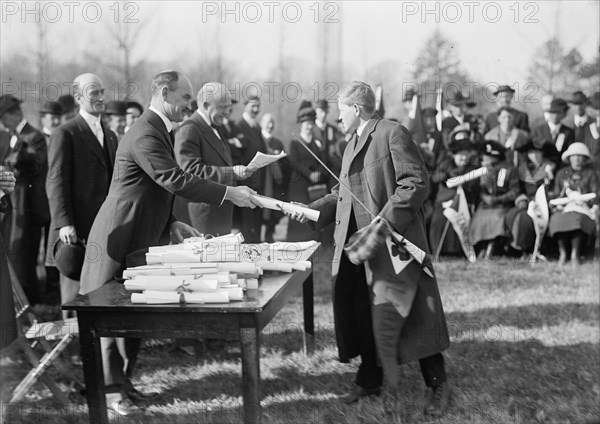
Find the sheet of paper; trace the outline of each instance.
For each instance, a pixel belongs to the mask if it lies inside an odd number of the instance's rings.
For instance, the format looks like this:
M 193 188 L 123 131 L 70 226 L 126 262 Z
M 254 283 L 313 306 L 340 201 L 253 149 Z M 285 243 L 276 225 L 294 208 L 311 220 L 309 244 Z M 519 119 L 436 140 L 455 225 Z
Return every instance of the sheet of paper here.
M 276 155 L 269 155 L 259 152 L 257 152 L 255 156 L 247 166 L 251 168 L 259 169 L 277 161 L 288 155 L 283 151 Z

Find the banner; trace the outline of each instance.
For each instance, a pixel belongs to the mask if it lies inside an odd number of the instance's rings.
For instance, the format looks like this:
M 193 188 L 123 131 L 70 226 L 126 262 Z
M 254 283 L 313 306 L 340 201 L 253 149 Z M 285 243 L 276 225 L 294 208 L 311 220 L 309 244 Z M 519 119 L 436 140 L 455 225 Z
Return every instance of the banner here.
M 469 262 L 473 263 L 477 260 L 473 246 L 469 241 L 468 236 L 471 217 L 467 200 L 463 189 L 460 184 L 457 189 L 456 200 L 456 210 L 451 206 L 444 209 L 443 214 L 451 224 L 459 239 L 463 250 Z

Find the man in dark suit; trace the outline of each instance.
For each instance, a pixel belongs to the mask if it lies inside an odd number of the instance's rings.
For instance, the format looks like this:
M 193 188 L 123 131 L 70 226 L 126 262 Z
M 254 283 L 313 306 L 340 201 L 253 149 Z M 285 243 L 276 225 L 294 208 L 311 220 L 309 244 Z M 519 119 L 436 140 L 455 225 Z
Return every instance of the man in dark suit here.
M 11 201 L 9 195 L 14 191 L 16 180 L 12 171 L 1 170 L 0 173 L 0 351 L 8 346 L 17 338 L 16 319 L 14 311 L 13 297 L 11 279 L 8 269 L 8 258 L 6 249 L 9 235 L 11 222 L 10 218 L 13 210 Z M 0 146 L 10 141 L 10 135 L 6 131 L 0 130 Z
M 561 98 L 554 98 L 551 102 L 549 108 L 543 112 L 546 119 L 546 123 L 534 128 L 531 133 L 531 137 L 535 145 L 541 147 L 545 142 L 549 142 L 553 144 L 555 148 L 555 153 L 548 158 L 555 163 L 557 167 L 561 167 L 561 156 L 575 140 L 575 135 L 573 129 L 561 123 L 566 116 L 569 107 L 566 101 Z
M 44 179 L 47 166 L 47 147 L 44 135 L 38 130 L 29 124 L 23 115 L 19 100 L 10 95 L 2 95 L 0 99 L 0 122 L 11 135 L 9 146 L 4 146 L 4 152 L 0 153 L 0 161 L 13 162 L 17 183 L 15 190 L 11 197 L 12 204 L 14 209 L 10 241 L 9 256 L 19 279 L 29 300 L 32 304 L 39 303 L 42 299 L 42 290 L 36 274 L 37 259 L 41 240 L 42 228 L 49 219 L 49 212 L 44 187 Z
M 44 134 L 47 146 L 49 145 L 51 133 L 55 129 L 62 124 L 62 107 L 59 102 L 49 101 L 45 102 L 39 112 L 40 116 L 40 120 L 42 125 L 42 133 Z
M 569 122 L 569 126 L 574 129 L 574 138 L 576 142 L 584 142 L 585 127 L 591 123 L 595 119 L 586 113 L 586 108 L 589 103 L 587 96 L 580 91 L 576 91 L 568 101 L 574 113 L 572 118 Z
M 58 103 L 62 104 L 61 105 L 62 111 L 62 123 L 65 123 L 70 120 L 74 118 L 77 114 L 79 109 L 79 105 L 77 104 L 73 95 L 69 94 L 64 94 L 66 95 L 61 95 L 58 99 Z
M 100 209 L 90 232 L 81 278 L 81 293 L 86 294 L 119 276 L 128 264 L 147 251 L 148 247 L 170 243 L 170 232 L 176 242 L 183 241 L 183 233 L 194 235 L 200 234 L 187 224 L 177 221 L 171 213 L 174 197 L 178 195 L 190 201 L 219 205 L 228 200 L 241 207 L 256 207 L 251 195 L 256 193 L 247 187 L 227 187 L 182 170 L 174 159 L 172 127 L 174 122 L 181 122 L 192 98 L 192 87 L 188 78 L 176 71 L 165 71 L 156 75 L 152 82 L 152 96 L 150 108 L 144 112 L 123 138 L 117 150 L 114 175 L 107 198 Z M 140 393 L 133 388 L 130 380 L 140 340 L 116 338 L 100 338 L 108 407 L 120 415 L 127 415 L 137 410 L 131 399 L 139 397 Z
M 260 99 L 255 96 L 250 96 L 245 101 L 244 110 L 242 116 L 235 124 L 238 133 L 237 138 L 242 146 L 240 150 L 242 165 L 248 165 L 257 152 L 266 153 L 267 151 L 264 140 L 261 135 L 261 130 L 257 119 L 260 108 Z M 250 243 L 256 243 L 260 242 L 262 219 L 262 211 L 245 208 L 239 211 L 241 228 L 240 229 L 246 241 Z M 246 180 L 249 187 L 256 191 L 260 194 L 264 194 L 265 182 L 265 169 L 260 169 Z
M 235 186 L 237 181 L 245 180 L 255 171 L 243 165 L 233 165 L 230 147 L 221 129 L 224 118 L 232 104 L 231 95 L 224 84 L 216 82 L 210 82 L 205 84 L 197 94 L 198 109 L 186 120 L 179 127 L 175 134 L 175 155 L 177 162 L 184 171 L 229 186 Z M 176 213 L 179 219 L 186 220 L 201 233 L 216 235 L 230 234 L 232 227 L 233 204 L 229 202 L 215 206 L 205 203 L 189 202 L 178 196 L 175 201 L 174 209 L 182 212 L 183 217 Z
M 442 120 L 442 137 L 445 147 L 447 147 L 449 143 L 449 135 L 456 127 L 460 126 L 470 130 L 469 123 L 472 117 L 466 113 L 468 98 L 463 95 L 460 91 L 458 91 L 447 99 L 447 109 L 450 111 L 451 115 Z
M 515 91 L 513 88 L 507 85 L 500 85 L 497 90 L 493 94 L 497 97 L 499 108 L 506 107 L 513 109 L 514 123 L 515 127 L 528 132 L 530 131 L 529 124 L 529 119 L 526 113 L 513 108 L 511 106 Z M 485 122 L 486 123 L 485 130 L 486 133 L 496 126 L 498 122 L 498 111 L 488 113 Z
M 591 156 L 591 167 L 596 170 L 596 175 L 600 177 L 600 92 L 596 92 L 591 97 L 589 103 L 589 108 L 593 115 L 591 115 L 590 120 L 584 127 L 582 141 L 589 149 Z
M 47 264 L 55 265 L 55 254 L 60 254 L 60 250 L 54 251 L 59 240 L 66 244 L 84 243 L 87 239 L 94 220 L 107 194 L 112 174 L 117 142 L 116 135 L 101 123 L 101 114 L 104 110 L 104 84 L 97 75 L 86 73 L 77 77 L 74 82 L 74 98 L 80 107 L 77 115 L 53 131 L 50 142 L 49 159 L 49 168 L 46 181 L 46 186 L 50 208 L 51 222 L 47 248 Z M 61 273 L 59 278 L 62 303 L 72 300 L 79 292 L 80 282 Z M 63 310 L 63 316 L 68 318 L 68 312 Z
M 398 363 L 419 359 L 426 385 L 431 388 L 425 411 L 436 415 L 442 414 L 448 403 L 451 388 L 446 379 L 444 359 L 441 353 L 450 343 L 440 296 L 429 258 L 424 261 L 428 273 L 415 260 L 397 275 L 394 269 L 392 253 L 386 247 L 376 250 L 372 258 L 359 265 L 350 262 L 342 248 L 353 234 L 369 225 L 373 219 L 372 214 L 382 217 L 400 234 L 426 252 L 428 247 L 421 207 L 427 194 L 428 182 L 427 170 L 417 147 L 406 128 L 399 124 L 374 116 L 375 96 L 371 87 L 364 83 L 355 81 L 340 91 L 338 104 L 341 119 L 346 129 L 356 128 L 356 134 L 345 149 L 339 185 L 329 194 L 309 206 L 322 212 L 315 228 L 321 229 L 330 222 L 335 222 L 334 243 L 335 249 L 332 261 L 334 319 L 340 362 L 349 362 L 351 358 L 361 355 L 361 361 L 354 387 L 345 399 L 346 403 L 352 403 L 367 395 L 378 394 L 385 382 L 386 397 L 395 403 L 400 379 Z M 353 199 L 352 192 L 365 206 Z

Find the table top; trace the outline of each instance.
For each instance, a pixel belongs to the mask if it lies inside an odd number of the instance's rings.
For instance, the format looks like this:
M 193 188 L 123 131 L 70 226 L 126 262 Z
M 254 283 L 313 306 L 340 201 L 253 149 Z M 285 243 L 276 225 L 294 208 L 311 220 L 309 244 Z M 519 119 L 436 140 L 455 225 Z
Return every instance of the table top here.
M 126 290 L 123 283 L 116 281 L 112 281 L 97 289 L 85 295 L 80 295 L 61 306 L 65 310 L 88 311 L 105 311 L 109 308 L 111 311 L 169 312 L 220 313 L 255 313 L 263 311 L 271 301 L 281 295 L 289 285 L 296 283 L 302 284 L 313 270 L 308 268 L 306 271 L 295 271 L 291 273 L 285 273 L 265 271 L 258 289 L 249 289 L 245 291 L 244 300 L 218 304 L 162 304 L 158 305 L 136 304 L 131 303 L 131 295 L 132 291 Z M 299 260 L 308 260 L 319 246 L 303 251 Z

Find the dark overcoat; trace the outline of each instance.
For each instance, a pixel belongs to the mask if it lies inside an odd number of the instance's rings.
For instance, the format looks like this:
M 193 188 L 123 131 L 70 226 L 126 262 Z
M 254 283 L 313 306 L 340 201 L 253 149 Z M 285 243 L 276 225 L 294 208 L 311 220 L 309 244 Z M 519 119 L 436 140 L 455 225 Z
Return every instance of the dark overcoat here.
M 428 177 L 425 165 L 417 147 L 406 128 L 395 122 L 377 119 L 370 119 L 358 139 L 354 137 L 345 150 L 340 177 L 342 184 L 333 188 L 331 193 L 309 205 L 320 211 L 321 215 L 316 227 L 321 228 L 333 221 L 335 222 L 334 241 L 334 254 L 332 262 L 334 315 L 340 360 L 346 362 L 358 355 L 357 335 L 348 316 L 353 313 L 352 305 L 336 302 L 336 287 L 345 283 L 337 276 L 347 274 L 340 266 L 342 250 L 347 239 L 351 213 L 355 215 L 357 228 L 361 229 L 369 224 L 373 218 L 359 203 L 350 196 L 350 191 L 368 207 L 372 213 L 383 217 L 402 235 L 423 250 L 429 251 L 421 207 L 425 200 L 428 187 Z M 367 281 L 371 286 L 378 282 L 391 283 L 399 296 L 395 300 L 407 315 L 405 323 L 401 330 L 397 359 L 401 363 L 430 356 L 446 349 L 449 345 L 447 326 L 435 277 L 430 277 L 414 261 L 398 275 L 394 272 L 389 251 L 384 247 L 366 264 Z M 385 327 L 373 323 L 374 329 Z M 427 258 L 428 269 L 433 269 Z
M 207 179 L 229 186 L 236 186 L 231 152 L 227 141 L 216 136 L 212 129 L 198 113 L 194 113 L 191 118 L 180 125 L 175 135 L 175 145 L 174 149 L 177 162 L 183 170 Z M 229 202 L 214 206 L 204 203 L 189 202 L 177 195 L 174 206 L 174 214 L 177 219 L 189 223 L 203 234 L 221 235 L 230 233 L 232 228 L 233 203 Z M 182 217 L 177 211 L 182 211 Z
M 169 243 L 170 224 L 175 220 L 171 213 L 174 197 L 178 195 L 195 202 L 204 202 L 216 205 L 220 204 L 225 195 L 226 187 L 182 170 L 174 159 L 173 141 L 162 119 L 154 111 L 146 110 L 122 139 L 117 149 L 114 172 L 108 195 L 101 207 L 91 229 L 86 250 L 86 256 L 81 276 L 81 293 L 85 294 L 114 279 L 126 267 L 126 257 L 130 254 L 152 246 Z

